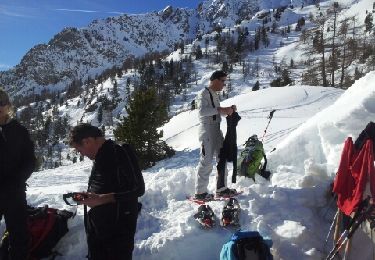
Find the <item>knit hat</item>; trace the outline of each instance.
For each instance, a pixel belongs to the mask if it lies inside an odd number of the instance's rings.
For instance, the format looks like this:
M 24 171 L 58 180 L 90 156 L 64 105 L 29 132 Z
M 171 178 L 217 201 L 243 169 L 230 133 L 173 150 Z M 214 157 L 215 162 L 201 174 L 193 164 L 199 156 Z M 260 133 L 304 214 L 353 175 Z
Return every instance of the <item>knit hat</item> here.
M 10 105 L 11 104 L 9 98 L 8 94 L 6 93 L 4 89 L 0 88 L 0 106 Z
M 225 77 L 227 76 L 227 72 L 226 74 L 225 72 L 221 70 L 216 70 L 218 71 L 213 72 L 211 76 L 210 77 L 210 81 L 212 81 L 216 79 L 221 79 L 219 78 Z

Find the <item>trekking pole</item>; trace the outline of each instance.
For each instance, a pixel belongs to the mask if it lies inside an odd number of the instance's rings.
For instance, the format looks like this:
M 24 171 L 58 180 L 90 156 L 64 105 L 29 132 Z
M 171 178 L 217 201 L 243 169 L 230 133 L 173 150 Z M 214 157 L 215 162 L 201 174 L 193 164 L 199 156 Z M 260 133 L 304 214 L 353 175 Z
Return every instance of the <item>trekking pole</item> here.
M 261 140 L 263 143 L 263 138 L 264 138 L 270 123 L 273 117 L 273 115 L 276 110 L 271 110 L 271 111 L 268 117 L 269 120 L 267 125 L 265 129 L 262 137 Z
M 337 239 L 335 243 L 334 247 L 329 253 L 326 258 L 326 260 L 328 260 L 333 259 L 332 255 L 334 254 L 334 256 L 338 253 L 344 241 L 353 225 L 357 220 L 358 217 L 360 216 L 361 212 L 365 206 L 366 203 L 366 207 L 367 206 L 369 199 L 365 199 L 367 200 L 362 201 L 353 217 L 344 231 Z M 338 220 L 339 222 L 341 212 L 340 212 L 338 208 L 338 213 L 337 220 L 336 224 L 338 224 Z M 335 236 L 338 236 L 338 234 L 335 234 Z M 335 231 L 336 232 L 338 229 Z
M 342 247 L 342 246 L 346 244 L 348 240 L 350 240 L 353 235 L 358 228 L 366 219 L 370 211 L 371 212 L 373 210 L 374 206 L 372 204 L 366 211 L 366 212 L 361 215 L 353 225 L 349 232 L 346 231 L 342 234 L 346 233 L 342 241 L 340 236 L 339 242 L 341 240 L 336 249 L 334 250 L 329 258 L 326 259 L 328 260 L 333 260 L 335 257 L 339 252 Z
M 339 210 L 338 210 L 335 215 L 333 219 L 333 221 L 331 225 L 328 233 L 326 237 L 325 244 L 329 243 L 328 242 L 329 237 L 332 231 L 334 226 L 339 213 Z
M 370 198 L 369 196 L 366 200 L 362 201 L 362 203 L 360 204 L 358 209 L 345 231 L 342 233 L 340 237 L 337 241 L 334 247 L 327 256 L 325 260 L 333 260 L 335 257 L 339 252 L 341 248 L 353 235 L 363 221 L 365 221 L 368 216 L 372 211 L 374 207 L 373 203 L 369 206 L 368 205 Z M 367 207 L 368 207 L 364 212 L 363 213 L 363 209 Z

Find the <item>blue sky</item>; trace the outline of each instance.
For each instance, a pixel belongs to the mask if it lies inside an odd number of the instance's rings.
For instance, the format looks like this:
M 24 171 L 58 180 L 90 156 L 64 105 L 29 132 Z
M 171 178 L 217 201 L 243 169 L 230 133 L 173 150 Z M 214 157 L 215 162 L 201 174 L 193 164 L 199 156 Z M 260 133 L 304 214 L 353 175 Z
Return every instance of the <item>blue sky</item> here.
M 0 70 L 6 70 L 18 64 L 23 56 L 30 49 L 36 44 L 45 43 L 64 28 L 69 26 L 78 27 L 83 27 L 88 25 L 92 20 L 97 19 L 120 15 L 122 13 L 132 14 L 149 12 L 162 9 L 167 6 L 195 8 L 202 0 L 98 0 L 0 0 Z

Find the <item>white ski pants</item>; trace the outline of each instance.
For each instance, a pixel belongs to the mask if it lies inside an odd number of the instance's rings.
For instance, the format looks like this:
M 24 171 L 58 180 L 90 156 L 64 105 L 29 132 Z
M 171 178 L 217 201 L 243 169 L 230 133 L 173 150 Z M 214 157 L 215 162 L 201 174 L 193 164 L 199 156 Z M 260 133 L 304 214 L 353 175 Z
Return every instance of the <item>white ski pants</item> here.
M 213 158 L 215 157 L 217 163 L 220 150 L 223 144 L 223 135 L 220 129 L 220 123 L 208 124 L 202 124 L 201 122 L 199 133 L 199 140 L 201 144 L 200 159 L 197 170 L 196 180 L 195 187 L 195 193 L 198 194 L 208 192 L 207 188 L 209 181 L 209 177 L 212 171 L 213 163 Z M 225 189 L 227 182 L 227 175 L 228 171 L 226 166 L 225 169 L 225 177 L 224 175 L 225 183 Z

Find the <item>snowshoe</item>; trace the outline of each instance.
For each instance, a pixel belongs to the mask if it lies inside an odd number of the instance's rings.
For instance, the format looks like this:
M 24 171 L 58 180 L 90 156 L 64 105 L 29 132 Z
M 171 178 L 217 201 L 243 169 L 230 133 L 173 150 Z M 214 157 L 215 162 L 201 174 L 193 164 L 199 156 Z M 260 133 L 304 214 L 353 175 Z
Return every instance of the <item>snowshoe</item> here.
M 203 228 L 212 228 L 214 225 L 215 227 L 215 215 L 212 209 L 209 205 L 204 204 L 199 206 L 198 211 L 194 216 L 194 217 Z
M 213 200 L 227 200 L 231 198 L 235 197 L 243 193 L 243 191 L 238 191 L 234 189 L 230 189 L 228 188 L 220 192 L 216 192 L 215 196 Z
M 230 225 L 233 226 L 238 226 L 240 225 L 239 222 L 240 206 L 238 200 L 234 198 L 230 198 L 225 205 L 222 212 L 221 225 L 225 227 Z
M 193 202 L 199 205 L 205 204 L 207 202 L 214 200 L 214 195 L 212 194 L 205 193 L 201 195 L 204 195 L 202 196 L 198 196 L 196 195 L 192 196 L 188 196 L 186 197 L 188 200 Z
M 243 191 L 236 191 L 233 193 L 228 195 L 226 194 L 214 194 L 216 195 L 206 199 L 198 199 L 194 197 L 196 196 L 186 196 L 186 199 L 199 205 L 202 205 L 208 202 L 213 201 L 224 201 L 228 200 L 233 197 L 235 197 L 243 193 Z

